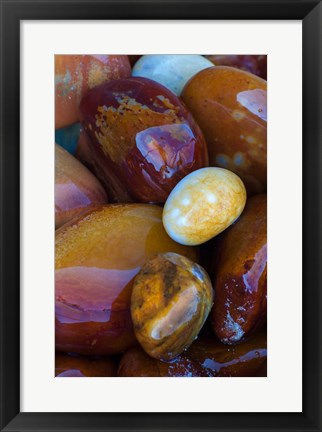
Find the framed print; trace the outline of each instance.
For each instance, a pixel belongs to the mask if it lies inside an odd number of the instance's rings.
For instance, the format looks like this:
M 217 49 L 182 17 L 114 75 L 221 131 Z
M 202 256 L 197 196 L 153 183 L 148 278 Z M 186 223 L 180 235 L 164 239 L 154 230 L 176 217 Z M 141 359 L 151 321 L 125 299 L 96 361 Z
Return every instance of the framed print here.
M 132 1 L 1 1 L 1 16 L 1 430 L 232 430 L 321 431 L 321 60 L 321 3 L 317 1 L 186 2 Z

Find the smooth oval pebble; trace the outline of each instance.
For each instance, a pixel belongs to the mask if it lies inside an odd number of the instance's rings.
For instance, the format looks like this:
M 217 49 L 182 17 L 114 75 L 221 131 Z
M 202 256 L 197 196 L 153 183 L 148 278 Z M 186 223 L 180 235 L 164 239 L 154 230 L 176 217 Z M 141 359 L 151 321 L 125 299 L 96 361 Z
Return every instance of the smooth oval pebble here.
M 213 277 L 214 287 L 216 295 L 214 305 L 211 314 L 213 331 L 224 344 L 236 344 L 262 326 L 266 320 L 267 312 L 267 195 L 257 195 L 247 200 L 246 206 L 242 215 L 237 222 L 222 235 L 217 245 L 217 251 L 213 258 L 214 266 Z
M 210 167 L 197 170 L 188 175 L 178 183 L 169 196 L 165 204 L 163 212 L 163 224 L 169 236 L 177 242 L 186 245 L 196 245 L 201 244 L 216 236 L 223 231 L 235 221 L 243 211 L 246 201 L 246 191 L 243 183 L 239 177 L 232 172 L 222 168 Z
M 75 217 L 80 216 L 86 210 L 94 209 L 97 205 L 107 203 L 108 199 L 103 187 L 97 179 L 86 167 L 67 151 L 55 143 L 55 227 L 58 228 Z
M 144 55 L 135 64 L 132 71 L 132 76 L 135 76 L 148 78 L 158 82 L 174 92 L 178 97 L 181 93 L 183 88 L 190 78 L 202 70 L 214 66 L 211 61 L 200 55 Z
M 133 77 L 111 81 L 89 91 L 83 99 L 80 106 L 81 120 L 85 131 L 88 135 L 89 162 L 95 175 L 101 180 L 106 189 L 111 200 L 120 203 L 131 202 L 164 203 L 175 185 L 190 172 L 208 165 L 207 146 L 199 127 L 178 97 L 162 85 L 149 79 L 140 77 Z
M 146 262 L 134 280 L 131 302 L 131 314 L 136 337 L 143 349 L 152 357 L 160 360 L 167 361 L 174 359 L 190 346 L 197 336 L 211 310 L 213 302 L 213 290 L 209 277 L 202 267 L 185 257 L 175 253 L 164 253 L 158 255 Z
M 223 66 L 216 66 L 202 71 L 192 78 L 185 87 L 182 93 L 182 99 L 202 130 L 206 139 L 209 153 L 209 165 L 222 167 L 231 170 L 241 178 L 245 185 L 249 196 L 265 192 L 267 188 L 267 82 L 255 75 L 239 69 Z
M 109 355 L 121 353 L 136 344 L 130 312 L 133 280 L 145 262 L 157 253 L 173 251 L 196 260 L 196 252 L 193 248 L 183 247 L 172 241 L 164 230 L 161 219 L 162 209 L 158 206 L 138 204 L 129 204 L 125 205 L 104 205 L 84 214 L 78 219 L 66 224 L 56 231 L 55 254 L 55 286 L 56 350 L 86 355 Z

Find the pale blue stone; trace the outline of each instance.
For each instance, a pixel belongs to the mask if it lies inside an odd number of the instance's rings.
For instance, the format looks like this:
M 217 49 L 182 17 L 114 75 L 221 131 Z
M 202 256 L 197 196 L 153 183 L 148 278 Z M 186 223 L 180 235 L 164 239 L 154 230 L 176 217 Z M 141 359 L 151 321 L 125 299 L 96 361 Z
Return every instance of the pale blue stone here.
M 202 70 L 214 66 L 214 64 L 204 57 L 200 55 L 144 55 L 138 60 L 133 68 L 132 73 L 133 76 L 149 78 L 165 86 L 179 96 L 189 79 Z

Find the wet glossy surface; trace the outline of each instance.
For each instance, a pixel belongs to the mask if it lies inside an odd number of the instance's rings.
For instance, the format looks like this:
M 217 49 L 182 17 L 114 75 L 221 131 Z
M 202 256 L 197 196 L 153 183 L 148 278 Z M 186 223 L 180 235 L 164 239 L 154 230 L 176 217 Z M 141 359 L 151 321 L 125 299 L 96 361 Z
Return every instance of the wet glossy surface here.
M 201 55 L 143 55 L 136 63 L 132 70 L 132 76 L 149 78 L 163 85 L 174 92 L 179 97 L 184 86 L 192 76 L 204 69 L 213 66 L 213 63 Z
M 136 347 L 125 353 L 120 362 L 117 373 L 118 377 L 196 377 L 209 376 L 209 374 L 191 360 L 183 356 L 181 356 L 169 363 L 163 362 L 150 357 L 139 347 Z
M 55 376 L 58 377 L 115 377 L 117 370 L 117 366 L 116 362 L 108 358 L 93 358 L 93 359 L 60 353 L 56 353 L 55 360 Z
M 247 341 L 232 347 L 228 347 L 217 340 L 213 337 L 202 337 L 197 339 L 188 350 L 185 354 L 188 358 L 205 369 L 211 376 L 222 377 L 241 377 L 264 376 L 267 356 L 266 332 L 260 332 Z
M 243 210 L 246 202 L 246 191 L 241 179 L 232 172 L 225 169 L 214 167 L 210 167 L 195 171 L 187 176 L 177 184 L 169 196 L 165 204 L 163 212 L 163 223 L 166 230 L 170 237 L 179 243 L 189 245 L 198 245 L 207 241 L 220 233 L 233 223 L 239 216 Z
M 217 66 L 228 66 L 233 67 L 244 70 L 251 73 L 256 75 L 266 80 L 267 78 L 267 55 L 207 55 L 206 57 L 213 63 Z
M 74 157 L 56 143 L 55 148 L 55 226 L 58 228 L 73 218 L 78 216 L 85 211 L 95 207 L 99 204 L 103 204 L 108 202 L 107 196 L 102 186 L 93 174 Z
M 200 130 L 191 116 L 176 96 L 170 91 L 156 82 L 143 78 L 132 77 L 108 83 L 91 90 L 83 99 L 80 107 L 82 123 L 91 140 L 91 163 L 96 174 L 104 184 L 112 200 L 118 202 L 140 202 L 163 203 L 179 180 L 192 171 L 208 164 L 206 145 Z
M 136 343 L 130 313 L 130 303 L 133 279 L 145 261 L 155 253 L 172 251 L 196 260 L 195 249 L 178 245 L 168 237 L 162 225 L 161 218 L 162 209 L 157 206 L 138 204 L 126 205 L 107 205 L 87 214 L 56 231 L 55 276 L 56 316 L 56 350 L 85 354 L 106 355 L 123 352 Z
M 223 234 L 217 249 L 214 277 L 215 300 L 211 314 L 213 328 L 216 334 L 223 343 L 233 344 L 241 340 L 261 325 L 266 318 L 266 310 L 267 300 L 266 296 L 267 286 L 267 208 L 266 195 L 257 195 L 248 200 L 244 211 L 239 221 Z
M 260 78 L 247 72 L 233 68 L 222 66 L 218 66 L 202 71 L 189 81 L 183 90 L 182 97 L 187 106 L 202 129 L 208 145 L 210 165 L 226 168 L 236 173 L 244 181 L 248 195 L 266 191 L 267 173 L 267 83 Z
M 131 302 L 131 314 L 136 337 L 143 349 L 152 357 L 160 360 L 169 361 L 181 354 L 195 339 L 203 325 L 209 313 L 213 303 L 213 290 L 209 277 L 202 267 L 183 256 L 173 253 L 160 254 L 146 262 L 134 280 Z
M 78 109 L 81 99 L 88 90 L 104 82 L 124 77 L 130 76 L 131 72 L 131 67 L 129 61 L 128 56 L 106 55 L 55 55 L 55 128 L 61 128 L 73 124 L 79 120 L 79 116 Z

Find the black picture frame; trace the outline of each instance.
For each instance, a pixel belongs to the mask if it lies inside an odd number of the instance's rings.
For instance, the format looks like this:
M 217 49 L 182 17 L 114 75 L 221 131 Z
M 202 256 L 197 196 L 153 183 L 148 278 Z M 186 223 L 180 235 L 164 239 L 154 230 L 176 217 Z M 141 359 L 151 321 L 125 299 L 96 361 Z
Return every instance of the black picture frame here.
M 321 415 L 322 411 L 321 386 L 322 381 L 321 352 L 322 346 L 321 333 L 322 314 L 321 293 L 321 172 L 321 128 L 322 72 L 321 68 L 322 38 L 321 2 L 308 0 L 215 0 L 131 1 L 67 0 L 63 1 L 45 0 L 0 0 L 1 10 L 1 101 L 0 111 L 1 155 L 1 219 L 0 223 L 1 289 L 0 307 L 1 349 L 1 391 L 0 395 L 1 413 L 1 431 L 47 431 L 85 431 L 135 431 L 242 431 L 246 430 L 269 431 L 322 431 Z M 20 390 L 20 350 L 19 346 L 20 328 L 20 270 L 20 149 L 19 144 L 20 68 L 20 20 L 33 20 L 138 19 L 211 19 L 302 20 L 303 24 L 303 343 L 303 413 L 95 413 L 21 413 L 19 408 Z M 290 170 L 290 175 L 297 175 L 292 169 L 288 162 L 285 169 Z

